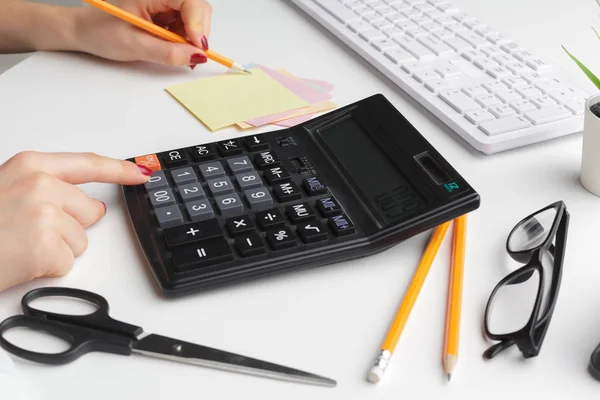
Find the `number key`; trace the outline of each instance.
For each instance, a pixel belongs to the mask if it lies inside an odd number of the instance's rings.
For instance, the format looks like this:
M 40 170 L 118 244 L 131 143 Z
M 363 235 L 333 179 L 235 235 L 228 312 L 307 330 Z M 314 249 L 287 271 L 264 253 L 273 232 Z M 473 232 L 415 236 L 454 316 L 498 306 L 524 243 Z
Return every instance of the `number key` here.
M 222 215 L 227 216 L 239 214 L 244 208 L 242 202 L 239 197 L 236 193 L 232 193 L 220 196 L 215 198 L 216 203 L 217 207 Z
M 162 206 L 173 205 L 175 204 L 175 198 L 172 192 L 172 190 L 167 188 L 168 189 L 162 189 L 156 190 L 149 192 L 150 199 L 151 205 L 155 208 Z
M 233 185 L 228 177 L 223 177 L 219 178 L 213 179 L 207 181 L 209 189 L 213 196 L 229 193 L 233 192 L 234 188 Z
M 235 175 L 236 180 L 241 190 L 244 190 L 263 186 L 262 182 L 260 177 L 256 171 L 251 171 L 253 172 L 248 172 Z
M 195 222 L 209 219 L 214 218 L 214 212 L 208 200 L 205 199 L 201 200 L 197 200 L 185 203 L 186 208 L 191 220 Z
M 177 169 L 170 171 L 173 178 L 176 184 L 180 184 L 188 182 L 193 182 L 197 181 L 197 179 L 193 169 L 190 167 L 183 168 Z
M 252 164 L 250 160 L 246 155 L 241 157 L 231 158 L 227 160 L 228 165 L 231 170 L 234 174 L 240 172 L 250 171 L 254 169 Z
M 160 189 L 158 188 L 168 187 L 168 183 L 165 175 L 163 171 L 155 171 L 153 174 L 145 184 L 146 189 L 149 190 Z
M 184 202 L 192 200 L 201 199 L 205 198 L 205 193 L 203 189 L 201 184 L 197 182 L 193 182 L 195 183 L 190 183 L 178 186 L 178 191 L 179 189 L 180 196 Z
M 199 169 L 200 173 L 205 180 L 218 177 L 226 175 L 224 169 L 221 163 L 217 161 L 212 162 L 199 165 Z
M 251 208 L 255 210 L 270 206 L 273 204 L 273 200 L 267 188 L 262 187 L 260 188 L 250 189 L 245 191 L 244 195 L 247 201 Z

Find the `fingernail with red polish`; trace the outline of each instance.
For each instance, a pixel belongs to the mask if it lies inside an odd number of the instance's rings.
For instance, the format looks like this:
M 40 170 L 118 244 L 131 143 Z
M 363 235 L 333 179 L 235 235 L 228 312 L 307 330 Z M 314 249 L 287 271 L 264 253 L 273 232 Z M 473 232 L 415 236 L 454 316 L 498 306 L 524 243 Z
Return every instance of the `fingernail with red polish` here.
M 190 65 L 188 66 L 192 69 L 190 70 L 195 70 L 193 69 L 197 66 L 195 65 Z
M 208 50 L 209 48 L 208 42 L 206 36 L 204 35 L 203 34 L 201 38 L 201 42 L 203 49 L 204 50 Z
M 190 63 L 193 64 L 202 64 L 207 62 L 207 58 L 205 55 L 198 53 L 197 54 L 193 54 L 190 59 Z
M 137 166 L 142 174 L 146 176 L 152 176 L 153 172 L 151 169 L 143 165 L 137 165 Z

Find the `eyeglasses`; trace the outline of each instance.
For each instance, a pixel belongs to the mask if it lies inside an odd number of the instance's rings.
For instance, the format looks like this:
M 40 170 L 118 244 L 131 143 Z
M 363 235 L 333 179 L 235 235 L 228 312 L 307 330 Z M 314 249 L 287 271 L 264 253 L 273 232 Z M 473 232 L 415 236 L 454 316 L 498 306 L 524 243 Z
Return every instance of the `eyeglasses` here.
M 485 312 L 485 333 L 488 338 L 499 342 L 485 351 L 484 357 L 490 359 L 515 344 L 525 358 L 535 357 L 539 353 L 553 314 L 559 291 L 570 216 L 563 201 L 559 201 L 539 210 L 520 221 L 509 234 L 506 245 L 507 251 L 512 259 L 524 265 L 508 275 L 499 282 L 491 294 Z

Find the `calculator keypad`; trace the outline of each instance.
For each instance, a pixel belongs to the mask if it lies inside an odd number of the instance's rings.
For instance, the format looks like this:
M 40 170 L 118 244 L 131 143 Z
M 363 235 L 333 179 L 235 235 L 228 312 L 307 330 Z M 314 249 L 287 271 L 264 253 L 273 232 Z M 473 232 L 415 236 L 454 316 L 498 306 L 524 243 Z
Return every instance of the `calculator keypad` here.
M 135 162 L 151 165 L 154 173 L 145 186 L 148 197 L 173 265 L 176 271 L 183 272 L 232 260 L 237 256 L 242 259 L 332 240 L 352 234 L 357 230 L 341 205 L 312 167 L 307 170 L 305 164 L 310 163 L 305 156 L 282 160 L 263 135 L 256 135 L 139 157 Z

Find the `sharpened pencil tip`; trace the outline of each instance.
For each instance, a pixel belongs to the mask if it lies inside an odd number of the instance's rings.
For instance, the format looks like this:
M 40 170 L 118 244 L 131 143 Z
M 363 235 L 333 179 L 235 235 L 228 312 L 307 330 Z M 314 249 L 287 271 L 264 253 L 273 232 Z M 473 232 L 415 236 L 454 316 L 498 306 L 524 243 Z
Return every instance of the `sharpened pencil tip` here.
M 447 377 L 448 382 L 452 381 L 451 380 L 451 374 L 449 373 L 448 372 Z
M 244 68 L 244 72 L 248 74 L 252 75 L 252 74 L 249 70 L 245 69 Z

